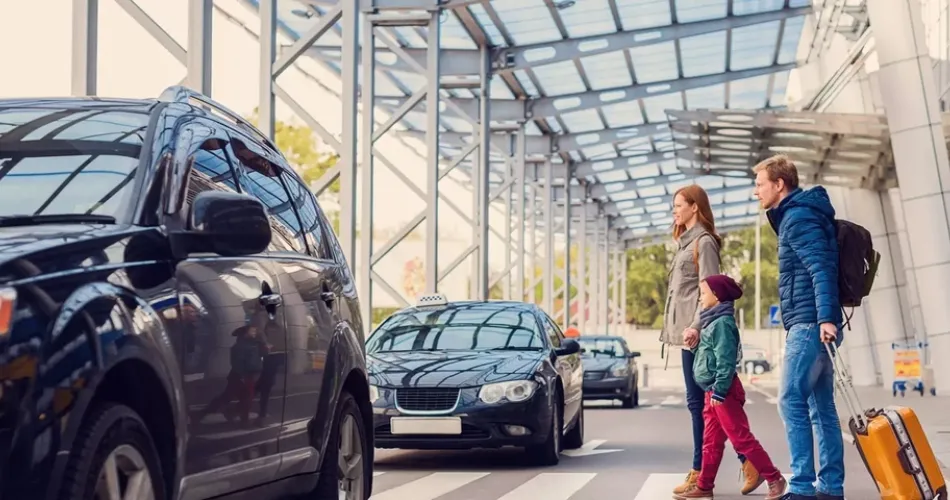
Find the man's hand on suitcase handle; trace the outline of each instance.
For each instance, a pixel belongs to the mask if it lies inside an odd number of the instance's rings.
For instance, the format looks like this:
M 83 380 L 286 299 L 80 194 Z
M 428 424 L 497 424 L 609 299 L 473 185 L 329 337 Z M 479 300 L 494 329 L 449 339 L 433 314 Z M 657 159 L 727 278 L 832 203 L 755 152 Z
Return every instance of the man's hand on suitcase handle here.
M 836 339 L 837 335 L 837 327 L 833 323 L 829 322 L 825 322 L 820 324 L 821 341 L 824 343 L 828 343 L 832 342 Z

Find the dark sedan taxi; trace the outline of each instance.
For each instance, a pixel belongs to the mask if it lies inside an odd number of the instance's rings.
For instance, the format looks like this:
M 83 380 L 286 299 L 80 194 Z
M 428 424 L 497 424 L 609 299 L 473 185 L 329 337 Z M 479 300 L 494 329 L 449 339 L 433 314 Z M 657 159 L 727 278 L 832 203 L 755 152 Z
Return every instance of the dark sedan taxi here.
M 550 317 L 533 304 L 502 301 L 446 302 L 442 296 L 419 301 L 426 304 L 399 310 L 382 323 L 367 341 L 367 358 L 374 415 L 375 445 L 379 448 L 436 449 L 494 448 L 506 446 L 524 447 L 537 463 L 549 465 L 557 464 L 561 449 L 577 449 L 583 444 L 583 377 L 578 342 L 566 338 Z
M 578 339 L 583 350 L 582 361 L 584 368 L 584 379 L 583 384 L 584 398 L 588 400 L 620 400 L 624 408 L 632 408 L 639 405 L 638 377 L 638 368 L 635 359 L 640 356 L 639 352 L 629 350 L 624 338 L 619 336 L 591 336 L 585 335 Z

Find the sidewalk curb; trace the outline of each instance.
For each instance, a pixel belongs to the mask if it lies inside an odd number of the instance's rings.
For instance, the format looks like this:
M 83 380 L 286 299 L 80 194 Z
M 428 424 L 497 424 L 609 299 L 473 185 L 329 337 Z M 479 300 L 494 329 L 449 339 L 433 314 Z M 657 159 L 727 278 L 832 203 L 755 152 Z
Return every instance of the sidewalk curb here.
M 754 391 L 767 397 L 769 402 L 777 405 L 777 394 L 774 396 L 766 390 L 752 382 L 747 382 L 747 386 Z M 939 464 L 945 473 L 950 473 L 950 464 L 936 456 L 936 458 Z M 848 432 L 842 429 L 841 433 L 845 441 L 846 441 L 850 444 L 854 444 L 854 437 Z M 930 438 L 928 435 L 928 441 Z M 930 446 L 933 446 L 932 442 Z

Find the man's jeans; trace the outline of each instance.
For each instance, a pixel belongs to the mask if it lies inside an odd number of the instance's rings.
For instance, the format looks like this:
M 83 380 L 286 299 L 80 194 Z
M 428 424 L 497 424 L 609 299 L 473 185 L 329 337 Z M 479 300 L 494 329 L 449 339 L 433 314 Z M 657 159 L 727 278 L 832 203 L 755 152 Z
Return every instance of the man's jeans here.
M 843 441 L 834 398 L 834 373 L 832 364 L 825 347 L 821 342 L 819 326 L 813 323 L 794 325 L 787 333 L 784 366 L 779 398 L 779 410 L 785 425 L 791 460 L 792 477 L 789 483 L 789 492 L 807 496 L 816 496 L 816 490 L 829 495 L 842 496 L 844 479 Z M 818 440 L 819 468 L 816 481 L 813 445 L 813 428 Z M 836 343 L 841 344 L 840 328 Z

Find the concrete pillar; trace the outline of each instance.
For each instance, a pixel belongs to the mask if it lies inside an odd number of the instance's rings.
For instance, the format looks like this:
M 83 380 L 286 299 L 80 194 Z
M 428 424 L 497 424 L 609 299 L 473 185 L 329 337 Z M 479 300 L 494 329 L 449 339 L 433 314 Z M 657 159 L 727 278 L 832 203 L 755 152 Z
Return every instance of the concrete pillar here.
M 919 298 L 924 334 L 936 359 L 950 353 L 950 222 L 946 183 L 950 183 L 950 162 L 944 136 L 932 66 L 924 38 L 924 28 L 919 3 L 914 1 L 868 0 L 868 10 L 876 41 L 876 47 L 880 68 L 878 72 L 882 99 L 888 120 L 900 188 L 900 194 L 909 243 L 909 262 Z M 950 363 L 934 364 L 934 373 L 937 389 L 950 387 Z
M 907 313 L 907 321 L 906 328 L 908 333 L 907 337 L 921 341 L 925 339 L 924 322 L 916 276 L 914 269 L 913 256 L 910 249 L 910 238 L 907 231 L 906 219 L 901 198 L 901 189 L 892 187 L 887 194 L 895 223 L 897 246 L 903 258 L 903 268 L 905 288 L 905 304 L 904 309 Z

